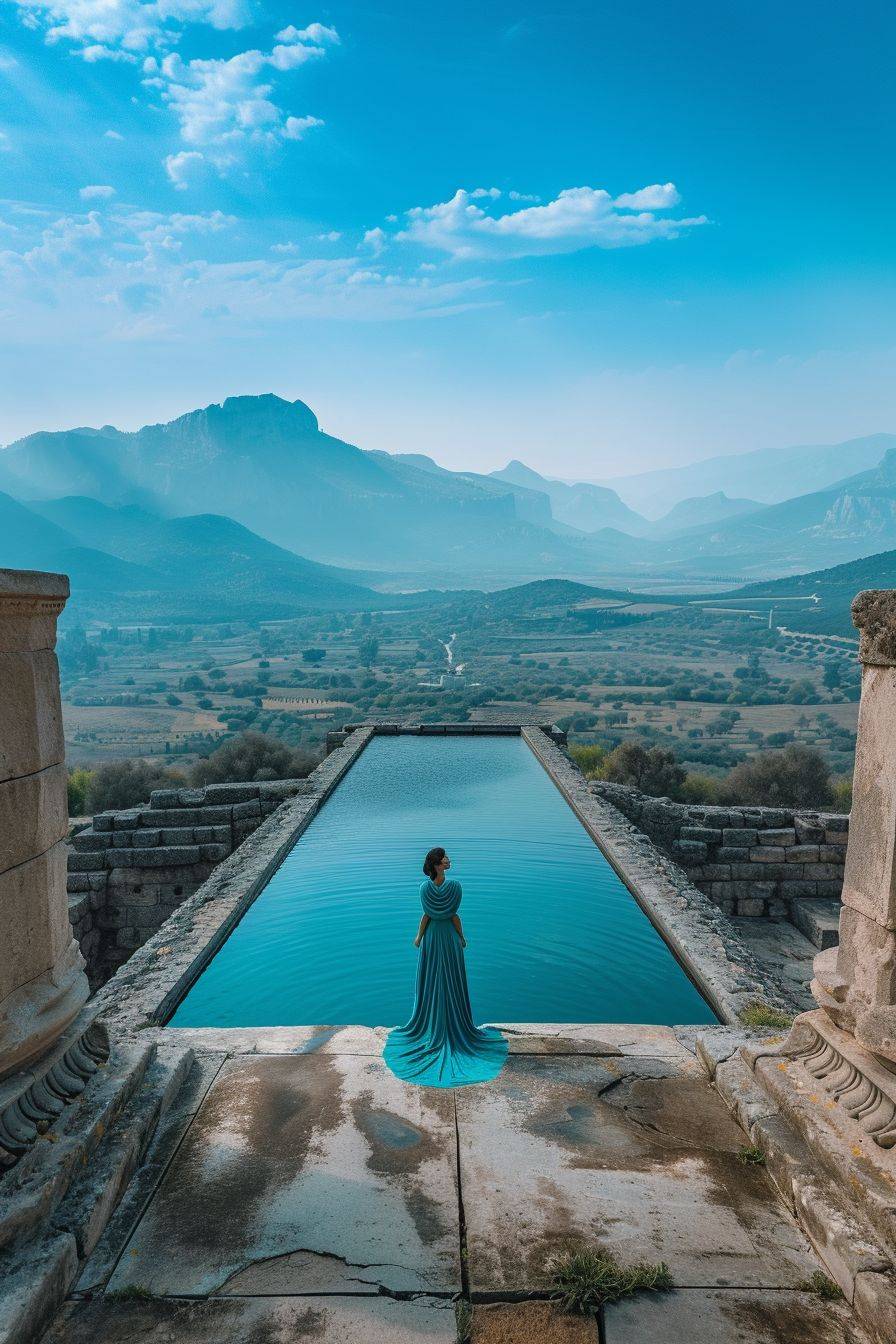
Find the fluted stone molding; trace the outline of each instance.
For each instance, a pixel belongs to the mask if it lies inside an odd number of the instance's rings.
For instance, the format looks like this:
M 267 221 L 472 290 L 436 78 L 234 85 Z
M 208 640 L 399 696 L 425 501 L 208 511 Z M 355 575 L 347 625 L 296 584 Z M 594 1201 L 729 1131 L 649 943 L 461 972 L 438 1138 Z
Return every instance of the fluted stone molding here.
M 814 997 L 836 1025 L 853 1034 L 860 1044 L 891 1065 L 896 1064 L 896 590 L 873 590 L 859 593 L 852 606 L 853 621 L 859 630 L 862 681 L 849 838 L 845 867 L 839 946 L 822 953 L 815 961 Z
M 0 931 L 0 1080 L 27 1067 L 49 1050 L 79 1012 L 88 995 L 84 963 L 69 923 L 66 888 L 67 787 L 58 667 L 55 651 L 57 618 L 69 595 L 69 581 L 65 575 L 0 569 Z

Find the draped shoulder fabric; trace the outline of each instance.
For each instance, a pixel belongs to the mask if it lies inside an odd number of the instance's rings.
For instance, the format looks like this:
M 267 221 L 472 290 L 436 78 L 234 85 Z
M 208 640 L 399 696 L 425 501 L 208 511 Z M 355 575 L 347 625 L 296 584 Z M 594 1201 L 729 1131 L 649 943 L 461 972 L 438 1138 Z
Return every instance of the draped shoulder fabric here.
M 451 1087 L 483 1082 L 498 1075 L 509 1049 L 499 1031 L 491 1027 L 476 1028 L 472 1018 L 462 943 L 452 921 L 460 906 L 462 893 L 459 881 L 447 879 L 439 886 L 428 878 L 420 887 L 421 905 L 430 919 L 420 947 L 413 1012 L 408 1024 L 390 1031 L 384 1051 L 384 1061 L 398 1077 L 424 1086 Z

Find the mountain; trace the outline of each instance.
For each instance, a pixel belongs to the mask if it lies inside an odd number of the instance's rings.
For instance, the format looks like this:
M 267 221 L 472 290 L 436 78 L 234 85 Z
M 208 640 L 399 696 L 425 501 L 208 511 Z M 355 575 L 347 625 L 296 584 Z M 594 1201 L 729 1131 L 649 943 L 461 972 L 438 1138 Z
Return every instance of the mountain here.
M 538 496 L 490 479 L 425 467 L 378 452 L 367 452 L 322 432 L 312 411 L 304 403 L 269 396 L 233 398 L 129 434 L 110 428 L 34 434 L 0 453 L 0 479 L 20 500 L 35 501 L 68 494 L 87 495 L 111 506 L 136 505 L 173 517 L 193 510 L 198 499 L 208 511 L 229 517 L 285 549 L 342 566 L 474 572 L 485 567 L 512 574 L 591 568 L 595 559 L 615 556 L 615 539 L 578 547 L 531 518 L 550 519 Z
M 859 591 L 870 588 L 896 588 L 896 549 L 864 557 L 848 563 L 786 578 L 747 586 L 730 595 L 740 598 L 767 597 L 782 604 L 775 608 L 775 622 L 793 629 L 814 633 L 832 633 L 857 638 L 850 616 L 851 602 Z M 811 603 L 794 608 L 789 607 L 787 599 L 800 598 L 812 599 Z
M 354 575 L 314 563 L 270 543 L 230 519 L 208 514 L 168 519 L 136 505 L 112 507 L 90 498 L 74 497 L 37 502 L 28 507 L 0 493 L 0 565 L 57 570 L 70 574 L 75 603 L 130 612 L 133 616 L 208 614 L 213 611 L 227 617 L 256 615 L 272 618 L 310 609 L 358 609 L 400 604 L 403 599 L 378 594 L 352 580 Z
M 515 458 L 504 469 L 490 473 L 492 479 L 544 494 L 549 499 L 553 516 L 559 522 L 583 532 L 592 533 L 607 527 L 615 528 L 632 536 L 642 535 L 650 529 L 646 520 L 627 506 L 613 489 L 589 483 L 568 484 L 562 481 L 544 477 Z
M 840 481 L 822 491 L 814 491 L 705 528 L 694 529 L 656 545 L 651 553 L 653 565 L 666 565 L 692 575 L 710 571 L 772 578 L 836 563 L 844 563 L 896 546 L 896 449 L 888 451 L 879 466 Z
M 778 503 L 805 492 L 822 490 L 841 478 L 845 472 L 859 472 L 876 466 L 888 451 L 896 446 L 896 435 L 881 433 L 836 444 L 799 446 L 781 449 L 762 449 L 746 453 L 714 457 L 684 466 L 604 479 L 597 484 L 617 491 L 627 504 L 651 518 L 657 518 L 671 506 L 685 499 L 721 491 L 732 496 L 744 496 L 769 504 Z
M 671 536 L 694 528 L 707 526 L 742 514 L 756 512 L 764 506 L 755 500 L 729 498 L 724 492 L 720 491 L 710 495 L 682 500 L 654 524 L 651 530 L 651 536 Z

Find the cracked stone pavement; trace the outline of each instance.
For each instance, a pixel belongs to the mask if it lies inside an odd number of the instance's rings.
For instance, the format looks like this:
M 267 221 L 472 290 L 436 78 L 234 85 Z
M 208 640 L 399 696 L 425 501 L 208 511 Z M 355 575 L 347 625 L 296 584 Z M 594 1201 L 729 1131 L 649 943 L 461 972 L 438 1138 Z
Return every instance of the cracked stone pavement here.
M 819 1265 L 800 1230 L 777 1201 L 761 1167 L 744 1165 L 737 1154 L 746 1140 L 686 1045 L 668 1027 L 514 1027 L 509 1060 L 496 1081 L 451 1092 L 416 1088 L 394 1078 L 379 1059 L 384 1033 L 359 1028 L 167 1032 L 191 1043 L 198 1055 L 191 1077 L 43 1344 L 294 1344 L 453 1344 L 457 1337 L 454 1300 L 462 1291 L 472 1295 L 474 1344 L 598 1343 L 596 1323 L 556 1319 L 545 1303 L 522 1298 L 546 1293 L 548 1257 L 566 1244 L 582 1240 L 612 1249 L 622 1260 L 666 1260 L 677 1288 L 670 1295 L 637 1298 L 606 1309 L 602 1344 L 631 1344 L 685 1336 L 695 1344 L 864 1344 L 844 1304 L 823 1302 L 802 1286 Z

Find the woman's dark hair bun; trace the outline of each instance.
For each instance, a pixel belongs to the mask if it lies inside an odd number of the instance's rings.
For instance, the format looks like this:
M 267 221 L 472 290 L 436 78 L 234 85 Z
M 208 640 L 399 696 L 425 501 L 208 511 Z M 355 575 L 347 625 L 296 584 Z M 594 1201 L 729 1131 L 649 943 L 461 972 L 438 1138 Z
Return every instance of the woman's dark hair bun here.
M 426 855 L 423 865 L 423 871 L 425 875 L 431 879 L 434 879 L 437 869 L 438 864 L 445 858 L 446 852 L 443 847 L 437 847 L 430 849 Z

